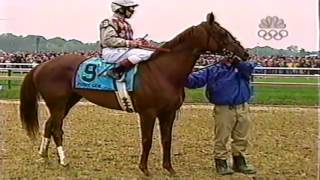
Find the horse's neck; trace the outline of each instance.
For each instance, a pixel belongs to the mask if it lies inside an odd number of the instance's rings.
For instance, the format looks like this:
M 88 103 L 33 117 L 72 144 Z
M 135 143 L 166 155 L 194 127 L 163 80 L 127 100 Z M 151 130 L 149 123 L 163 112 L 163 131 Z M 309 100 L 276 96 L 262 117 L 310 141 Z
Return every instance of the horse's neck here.
M 199 58 L 200 54 L 197 49 L 192 46 L 192 43 L 188 42 L 182 42 L 171 50 L 171 52 L 166 54 L 160 55 L 155 59 L 149 62 L 150 67 L 152 74 L 153 72 L 154 77 L 158 77 L 167 82 L 178 88 L 183 88 L 188 75 L 190 74 L 194 66 L 197 59 Z

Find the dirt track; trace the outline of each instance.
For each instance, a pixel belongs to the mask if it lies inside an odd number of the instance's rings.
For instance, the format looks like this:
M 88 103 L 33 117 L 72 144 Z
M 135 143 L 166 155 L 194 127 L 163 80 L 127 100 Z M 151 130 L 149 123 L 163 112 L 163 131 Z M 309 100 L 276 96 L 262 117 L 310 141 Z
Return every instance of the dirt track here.
M 39 141 L 31 144 L 21 126 L 18 110 L 18 101 L 0 101 L 0 139 L 5 140 L 0 142 L 0 179 L 145 179 L 136 166 L 139 161 L 141 148 L 138 118 L 132 114 L 107 109 L 87 103 L 82 103 L 74 108 L 67 117 L 64 125 L 66 153 L 71 162 L 71 167 L 64 169 L 58 166 L 54 142 L 50 147 L 50 160 L 48 164 L 41 164 L 36 161 L 38 157 L 37 152 Z M 254 126 L 252 132 L 252 139 L 248 159 L 258 169 L 257 179 L 317 179 L 317 167 L 318 115 L 317 108 L 252 106 L 251 113 Z M 212 150 L 214 123 L 212 116 L 212 106 L 204 105 L 184 105 L 181 111 L 181 118 L 175 122 L 173 136 L 173 151 L 172 155 L 173 165 L 178 173 L 178 177 L 173 179 L 226 179 L 220 177 L 213 171 L 212 160 Z M 156 126 L 154 136 L 154 141 L 149 160 L 149 167 L 154 179 L 171 179 L 161 166 L 161 146 L 159 142 L 159 130 Z M 39 114 L 41 126 L 48 117 L 48 112 L 40 105 Z M 249 178 L 240 174 L 236 174 L 227 179 L 249 179 Z

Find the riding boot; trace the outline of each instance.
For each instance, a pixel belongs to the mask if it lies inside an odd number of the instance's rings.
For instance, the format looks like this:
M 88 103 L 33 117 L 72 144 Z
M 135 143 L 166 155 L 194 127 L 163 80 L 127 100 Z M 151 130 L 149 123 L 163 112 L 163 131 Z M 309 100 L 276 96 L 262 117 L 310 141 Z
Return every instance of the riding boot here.
M 134 67 L 135 64 L 132 63 L 127 59 L 124 60 L 119 63 L 119 66 L 112 69 L 108 71 L 107 72 L 106 74 L 111 77 L 117 80 L 120 80 L 123 74 L 124 73 L 128 71 L 133 67 Z
M 228 160 L 219 159 L 215 159 L 215 163 L 216 171 L 219 175 L 230 175 L 234 173 L 234 171 L 228 166 L 227 161 Z
M 241 155 L 237 156 L 233 156 L 233 169 L 235 172 L 239 172 L 245 174 L 256 174 L 256 170 L 250 165 L 247 164 L 245 158 Z

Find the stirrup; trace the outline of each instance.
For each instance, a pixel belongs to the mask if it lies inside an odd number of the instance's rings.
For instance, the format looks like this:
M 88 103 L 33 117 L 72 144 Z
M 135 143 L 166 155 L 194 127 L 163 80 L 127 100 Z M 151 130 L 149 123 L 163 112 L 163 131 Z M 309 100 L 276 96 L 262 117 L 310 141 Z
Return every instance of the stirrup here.
M 116 80 L 120 80 L 122 76 L 121 74 L 113 71 L 114 70 L 110 70 L 106 72 L 106 76 L 110 77 Z
M 125 75 L 125 73 L 121 73 L 120 75 L 120 79 L 117 79 L 117 81 L 121 82 L 125 82 L 126 73 Z
M 107 76 L 112 78 L 116 80 L 116 81 L 123 82 L 125 81 L 125 77 L 126 77 L 124 72 L 122 73 L 118 73 L 111 70 L 109 71 L 107 71 L 106 74 Z

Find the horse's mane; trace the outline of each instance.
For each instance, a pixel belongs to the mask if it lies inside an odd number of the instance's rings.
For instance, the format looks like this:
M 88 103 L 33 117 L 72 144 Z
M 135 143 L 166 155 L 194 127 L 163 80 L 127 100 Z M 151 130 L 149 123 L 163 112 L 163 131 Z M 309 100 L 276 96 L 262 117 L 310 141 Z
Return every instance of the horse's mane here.
M 181 43 L 181 42 L 185 40 L 185 38 L 190 37 L 192 35 L 195 28 L 195 26 L 192 26 L 188 28 L 181 33 L 179 34 L 171 40 L 167 42 L 162 45 L 163 48 L 167 48 L 169 49 L 173 48 L 177 45 Z
M 196 26 L 192 26 L 188 28 L 181 33 L 179 34 L 171 40 L 163 44 L 161 47 L 171 49 L 175 47 L 176 45 L 181 43 L 184 39 L 189 37 L 193 35 L 194 31 L 201 26 L 205 26 L 206 22 L 202 22 L 202 23 Z M 213 23 L 220 28 L 220 30 L 224 31 L 227 34 L 235 41 L 239 43 L 239 42 L 228 30 L 221 26 L 218 22 L 214 21 Z
M 189 37 L 193 35 L 195 29 L 197 28 L 202 24 L 196 26 L 192 26 L 188 28 L 176 36 L 171 40 L 166 42 L 161 46 L 162 48 L 173 49 L 175 47 L 187 38 L 191 38 Z M 153 53 L 150 59 L 155 57 L 163 53 L 164 52 L 156 51 L 157 52 Z
M 175 47 L 179 44 L 186 39 L 190 38 L 194 33 L 196 30 L 206 25 L 206 22 L 202 22 L 201 24 L 194 26 L 192 26 L 188 28 L 179 34 L 171 40 L 164 43 L 161 47 L 169 49 L 173 49 Z M 215 27 L 216 27 L 218 31 L 226 33 L 226 34 L 234 40 L 234 42 L 240 44 L 240 42 L 226 29 L 221 26 L 218 22 L 214 21 Z M 154 52 L 150 58 L 151 59 L 153 59 L 159 55 L 163 54 L 165 52 L 157 51 L 155 52 Z M 219 36 L 219 33 L 218 34 Z

